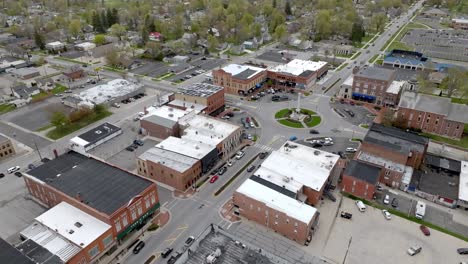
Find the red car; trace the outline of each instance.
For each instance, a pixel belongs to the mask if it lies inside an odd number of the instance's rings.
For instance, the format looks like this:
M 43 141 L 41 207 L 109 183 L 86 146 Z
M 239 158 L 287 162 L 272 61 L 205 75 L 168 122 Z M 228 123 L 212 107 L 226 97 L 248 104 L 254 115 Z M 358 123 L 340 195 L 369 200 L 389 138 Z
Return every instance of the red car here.
M 220 176 L 215 175 L 211 177 L 213 178 L 210 179 L 210 183 L 214 183 L 219 177 Z
M 420 229 L 423 233 L 425 236 L 430 236 L 430 232 L 429 228 L 423 225 L 420 225 Z

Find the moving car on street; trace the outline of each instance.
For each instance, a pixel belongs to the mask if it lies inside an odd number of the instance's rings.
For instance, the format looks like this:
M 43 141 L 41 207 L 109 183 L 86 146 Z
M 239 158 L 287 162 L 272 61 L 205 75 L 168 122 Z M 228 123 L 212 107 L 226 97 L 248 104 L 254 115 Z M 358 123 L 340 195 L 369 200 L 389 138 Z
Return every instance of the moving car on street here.
M 407 253 L 411 256 L 413 256 L 421 252 L 422 248 L 422 247 L 418 245 L 413 245 L 415 246 L 411 246 L 407 251 Z
M 220 177 L 217 175 L 215 175 L 211 177 L 210 182 L 211 183 L 217 182 L 215 181 Z
M 386 220 L 391 220 L 391 215 L 388 211 L 384 209 L 383 211 L 382 209 L 382 212 Z
M 428 227 L 424 225 L 420 225 L 420 229 L 425 236 L 430 236 L 430 231 Z

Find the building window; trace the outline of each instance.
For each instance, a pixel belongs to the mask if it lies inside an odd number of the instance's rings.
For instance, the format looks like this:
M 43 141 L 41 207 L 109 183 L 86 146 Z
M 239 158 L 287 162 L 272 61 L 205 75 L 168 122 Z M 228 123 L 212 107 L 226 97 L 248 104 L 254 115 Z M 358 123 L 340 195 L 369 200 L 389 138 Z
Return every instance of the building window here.
M 276 225 L 278 225 L 278 222 L 276 221 L 273 223 Z
M 149 197 L 145 197 L 145 205 L 146 209 L 150 208 L 150 198 Z
M 289 219 L 286 219 L 286 223 L 289 223 Z
M 357 185 L 356 184 L 356 181 L 354 179 L 353 181 L 353 186 Z
M 122 228 L 120 223 L 119 219 L 117 219 L 114 221 L 115 229 L 116 227 L 116 232 L 119 232 L 121 229 Z
M 298 223 L 296 221 L 294 225 L 296 227 L 298 227 Z
M 389 176 L 390 175 L 390 171 L 388 169 L 385 173 L 386 176 Z
M 140 203 L 137 208 L 138 211 L 138 215 L 142 215 L 143 213 L 142 207 Z
M 366 191 L 368 189 L 369 185 L 367 183 L 366 186 Z
M 155 196 L 154 192 L 151 196 L 151 203 L 154 204 L 155 204 Z
M 261 208 L 259 207 L 257 207 L 257 211 L 260 212 Z
M 127 216 L 125 213 L 121 218 L 122 218 L 122 222 L 123 226 L 127 226 L 128 225 L 128 221 Z
M 297 230 L 295 228 L 294 233 L 297 233 Z
M 249 207 L 250 207 L 250 211 L 251 210 L 253 209 L 253 205 L 251 203 Z
M 97 245 L 88 251 L 88 255 L 89 255 L 91 259 L 93 258 L 99 254 L 99 249 Z
M 277 215 L 276 213 L 275 218 L 278 219 L 278 214 Z
M 113 234 L 109 234 L 106 238 L 103 239 L 104 248 L 106 248 L 113 242 L 112 235 Z

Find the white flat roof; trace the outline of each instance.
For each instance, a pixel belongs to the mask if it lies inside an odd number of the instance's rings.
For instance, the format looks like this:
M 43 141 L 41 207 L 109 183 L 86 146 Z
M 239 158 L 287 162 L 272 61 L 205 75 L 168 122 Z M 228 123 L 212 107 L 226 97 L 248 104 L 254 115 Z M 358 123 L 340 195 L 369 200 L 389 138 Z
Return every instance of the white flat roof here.
M 96 47 L 96 44 L 89 42 L 82 42 L 84 43 L 76 44 L 75 47 L 80 47 L 87 48 L 92 47 L 92 48 Z
M 222 68 L 225 72 L 232 74 L 233 76 L 238 74 L 246 70 L 250 70 L 255 71 L 247 77 L 245 78 L 247 79 L 251 78 L 260 72 L 265 71 L 265 69 L 264 68 L 256 67 L 248 65 L 231 64 Z
M 111 226 L 65 202 L 62 202 L 50 209 L 35 219 L 38 222 L 49 228 L 72 242 L 76 245 L 84 248 L 94 241 L 111 228 Z M 78 227 L 79 223 L 82 226 Z
M 54 41 L 56 42 L 51 42 L 46 44 L 46 45 L 51 46 L 58 46 L 65 45 L 63 43 L 59 41 Z
M 201 159 L 209 153 L 215 149 L 215 146 L 206 144 L 202 142 L 189 139 L 185 138 L 177 138 L 171 136 L 166 139 L 160 143 L 155 146 L 158 148 L 164 149 L 178 153 L 183 154 L 196 159 Z
M 265 204 L 269 207 L 278 211 L 282 212 L 295 219 L 304 223 L 308 224 L 312 221 L 313 217 L 317 211 L 317 209 L 287 196 L 276 191 L 259 183 L 249 179 L 248 179 L 235 191 Z
M 123 79 L 116 79 L 108 82 L 108 83 L 96 86 L 82 92 L 76 95 L 79 98 L 86 104 L 92 103 L 95 104 L 100 104 L 128 94 L 133 92 L 141 88 L 141 85 L 138 85 Z
M 71 139 L 70 138 L 70 142 L 78 145 L 79 146 L 86 146 L 89 142 L 83 139 L 78 136 L 75 137 Z
M 401 89 L 403 84 L 404 84 L 404 81 L 393 81 L 387 89 L 386 92 L 389 93 L 393 94 L 397 94 L 399 93 Z
M 468 161 L 461 161 L 460 184 L 459 182 L 459 194 L 458 196 L 459 200 L 464 200 L 462 201 L 468 202 Z
M 277 185 L 282 186 L 287 189 L 296 193 L 303 185 L 317 191 L 321 190 L 329 177 L 332 170 L 339 159 L 338 155 L 323 151 L 299 144 L 287 141 L 280 149 L 271 153 L 264 161 L 261 166 L 254 174 Z M 295 148 L 285 147 L 286 144 L 296 146 Z
M 456 23 L 468 23 L 468 19 L 460 18 L 455 18 L 451 20 L 454 21 Z
M 353 75 L 350 75 L 344 82 L 342 85 L 352 86 L 354 77 Z
M 189 127 L 184 129 L 184 134 L 181 138 L 187 138 L 192 140 L 199 141 L 215 146 L 231 135 L 233 133 L 240 128 L 239 126 L 223 121 L 202 115 L 194 115 L 182 120 L 181 119 L 181 124 Z
M 180 153 L 175 152 L 164 149 L 158 148 L 151 148 L 139 156 L 139 159 L 151 161 L 155 163 L 160 163 L 165 166 L 180 172 L 184 172 L 191 168 L 198 160 L 198 159 L 193 158 Z
M 202 110 L 206 108 L 206 106 L 204 105 L 194 103 L 177 99 L 174 100 L 169 102 L 170 106 L 171 105 L 188 108 L 186 109 L 189 110 L 194 110 L 197 114 L 201 112 Z
M 187 110 L 183 110 L 168 106 L 154 107 L 152 106 L 147 108 L 148 114 L 145 115 L 141 118 L 143 119 L 150 116 L 157 116 L 168 119 L 173 121 L 178 122 L 180 118 L 186 115 L 192 111 Z
M 291 74 L 297 76 L 308 70 L 314 72 L 315 72 L 323 67 L 327 64 L 327 62 L 321 61 L 316 61 L 318 62 L 307 60 L 305 60 L 295 59 L 286 64 L 280 65 L 279 65 L 271 69 L 270 70 L 270 71 L 277 72 L 282 72 Z

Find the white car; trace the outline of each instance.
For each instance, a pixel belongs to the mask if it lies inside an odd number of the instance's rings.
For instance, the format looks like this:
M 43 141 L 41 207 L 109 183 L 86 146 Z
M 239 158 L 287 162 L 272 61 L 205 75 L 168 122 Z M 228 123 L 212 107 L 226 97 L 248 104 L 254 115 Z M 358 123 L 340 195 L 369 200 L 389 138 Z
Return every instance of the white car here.
M 143 112 L 139 112 L 138 115 L 139 116 L 141 117 L 145 115 L 145 113 Z
M 6 171 L 11 174 L 12 173 L 16 172 L 16 171 L 20 170 L 20 166 L 15 166 L 10 168 Z
M 422 247 L 418 245 L 413 245 L 415 246 L 411 246 L 407 251 L 407 253 L 411 256 L 413 256 L 421 252 L 422 248 Z
M 354 153 L 358 150 L 356 148 L 348 147 L 347 149 L 346 147 L 346 152 Z
M 253 121 L 251 121 L 250 124 L 251 127 L 255 127 L 255 125 Z
M 384 209 L 383 211 L 382 209 L 382 212 L 386 220 L 391 220 L 391 215 L 388 211 Z
M 386 195 L 385 196 L 383 202 L 384 204 L 388 205 L 390 202 L 390 198 L 388 194 Z
M 245 154 L 245 152 L 241 151 L 239 151 L 236 155 L 235 159 L 236 158 L 238 160 L 240 160 Z
M 333 141 L 333 139 L 329 137 L 324 138 L 325 141 Z
M 227 162 L 227 164 L 229 167 L 233 166 L 234 162 L 234 161 L 231 160 Z
M 253 140 L 253 136 L 250 134 L 248 134 L 247 139 L 249 140 Z

